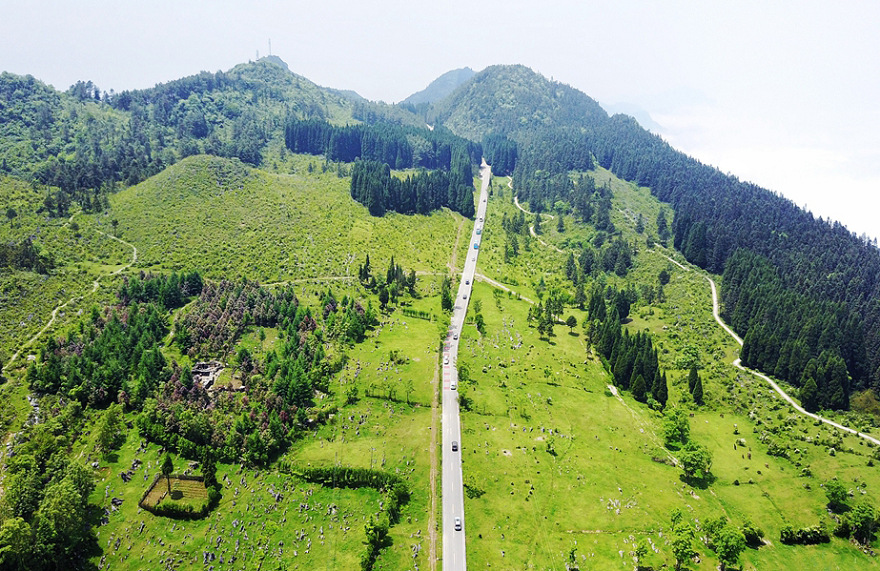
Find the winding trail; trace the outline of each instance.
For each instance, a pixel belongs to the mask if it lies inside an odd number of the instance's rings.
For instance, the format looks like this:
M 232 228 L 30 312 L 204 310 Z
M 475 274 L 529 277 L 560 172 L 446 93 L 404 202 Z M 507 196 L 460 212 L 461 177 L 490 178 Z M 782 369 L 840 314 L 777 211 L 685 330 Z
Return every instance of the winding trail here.
M 100 284 L 100 279 L 105 276 L 98 276 L 93 282 L 91 291 L 71 298 L 54 308 L 49 319 L 41 329 L 21 345 L 4 366 L 2 370 L 7 370 L 20 356 L 23 351 L 29 347 L 55 323 L 59 312 L 70 304 L 82 299 L 87 295 L 96 292 Z M 114 276 L 131 267 L 137 262 L 138 256 L 137 248 L 132 244 L 115 236 L 106 233 L 100 230 L 94 229 L 94 231 L 105 236 L 132 248 L 132 257 L 130 262 L 122 266 L 116 270 L 105 275 L 110 276 Z M 68 219 L 68 224 L 72 222 L 76 213 Z
M 508 292 L 529 303 L 533 305 L 536 303 L 527 297 L 523 296 L 515 291 L 511 289 L 499 282 L 479 273 L 475 273 L 474 278 L 477 280 L 483 281 L 494 287 Z
M 518 200 L 518 196 L 514 196 L 514 203 L 516 207 L 526 214 L 534 216 L 536 214 L 526 210 L 522 207 Z M 555 218 L 554 216 L 550 214 L 545 213 L 541 215 L 551 220 Z M 512 187 L 509 183 L 509 187 L 512 188 Z
M 801 414 L 862 438 L 880 446 L 880 440 L 871 436 L 806 410 L 780 387 L 776 382 L 767 375 L 743 366 L 738 358 L 731 363 L 739 369 L 764 380 L 793 408 Z M 716 285 L 713 279 L 707 274 L 703 276 L 709 283 L 711 288 L 713 309 L 713 316 L 717 323 L 742 347 L 744 341 L 720 318 L 720 307 Z M 656 248 L 653 250 L 687 272 L 691 270 Z
M 565 253 L 564 250 L 557 247 L 542 240 L 537 234 L 534 229 L 534 225 L 529 225 L 529 231 L 532 237 L 534 237 L 539 243 L 548 248 L 552 248 L 559 253 Z M 518 201 L 518 197 L 514 195 L 514 202 L 517 208 L 523 212 L 530 215 L 535 215 L 522 207 Z M 555 218 L 555 217 L 549 214 L 543 214 L 543 216 L 551 220 Z M 509 182 L 509 186 L 512 187 Z

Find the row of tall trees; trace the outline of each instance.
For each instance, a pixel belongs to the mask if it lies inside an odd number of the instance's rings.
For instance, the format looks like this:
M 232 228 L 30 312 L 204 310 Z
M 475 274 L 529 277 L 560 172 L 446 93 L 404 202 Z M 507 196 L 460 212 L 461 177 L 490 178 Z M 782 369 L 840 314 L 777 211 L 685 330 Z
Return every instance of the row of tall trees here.
M 198 271 L 193 271 L 185 274 L 178 274 L 174 272 L 168 275 L 153 275 L 142 272 L 134 278 L 124 277 L 122 285 L 117 293 L 117 297 L 124 306 L 133 303 L 145 303 L 154 302 L 158 303 L 168 311 L 182 306 L 191 297 L 201 294 L 204 281 Z
M 520 199 L 528 202 L 534 211 L 542 211 L 544 203 L 551 205 L 558 201 L 564 201 L 570 204 L 574 203 L 577 195 L 583 193 L 585 189 L 576 189 L 570 175 L 572 171 L 585 172 L 595 169 L 595 162 L 585 134 L 578 128 L 564 128 L 540 129 L 531 133 L 519 135 L 519 151 L 514 172 L 514 188 Z
M 425 214 L 442 207 L 447 207 L 469 218 L 473 217 L 475 213 L 473 178 L 470 161 L 460 153 L 453 161 L 451 170 L 422 171 L 402 179 L 391 175 L 391 170 L 388 164 L 375 161 L 356 161 L 352 170 L 351 189 L 352 198 L 367 207 L 372 216 L 383 216 L 387 210 L 407 214 Z
M 439 126 L 429 130 L 386 123 L 349 125 L 340 127 L 317 119 L 303 120 L 292 114 L 286 121 L 284 130 L 285 144 L 292 152 L 317 155 L 322 153 L 330 161 L 353 162 L 358 159 L 385 163 L 396 169 L 421 168 L 450 170 L 456 154 L 462 152 L 467 155 L 472 164 L 480 164 L 482 152 L 480 145 L 455 136 L 449 130 Z
M 621 389 L 630 391 L 635 399 L 641 402 L 655 401 L 661 409 L 668 402 L 668 384 L 665 372 L 661 372 L 657 352 L 648 333 L 642 332 L 631 335 L 621 324 L 621 311 L 628 315 L 631 302 L 626 292 L 617 290 L 610 285 L 606 290 L 597 284 L 591 292 L 588 308 L 590 339 L 612 375 L 616 386 Z
M 512 174 L 515 170 L 518 153 L 516 142 L 500 134 L 491 134 L 484 138 L 482 145 L 483 153 L 485 159 L 492 167 L 493 174 L 499 176 L 504 176 Z

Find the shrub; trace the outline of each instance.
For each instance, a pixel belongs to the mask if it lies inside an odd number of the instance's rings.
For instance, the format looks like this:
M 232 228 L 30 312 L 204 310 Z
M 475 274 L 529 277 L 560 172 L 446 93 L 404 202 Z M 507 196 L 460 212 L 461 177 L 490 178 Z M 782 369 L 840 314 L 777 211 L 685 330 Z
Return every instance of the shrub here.
M 828 531 L 823 522 L 818 525 L 806 528 L 795 529 L 791 525 L 787 525 L 782 528 L 780 535 L 780 539 L 782 543 L 791 545 L 795 544 L 806 545 L 810 545 L 823 543 L 827 543 L 831 540 Z
M 746 543 L 751 547 L 755 548 L 763 544 L 764 531 L 753 524 L 750 520 L 746 520 L 743 524 L 741 530 L 746 540 Z

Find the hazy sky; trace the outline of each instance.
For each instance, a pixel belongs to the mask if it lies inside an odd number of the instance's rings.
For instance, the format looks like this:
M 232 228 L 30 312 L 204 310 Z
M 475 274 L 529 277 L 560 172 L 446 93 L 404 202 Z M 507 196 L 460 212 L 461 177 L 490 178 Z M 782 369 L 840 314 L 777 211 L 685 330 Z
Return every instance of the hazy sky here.
M 842 220 L 852 231 L 880 238 L 880 2 L 746 1 L 494 1 L 486 2 L 397 0 L 281 2 L 250 0 L 120 2 L 95 0 L 0 2 L 4 25 L 0 53 L 0 69 L 36 77 L 63 90 L 79 79 L 89 79 L 105 90 L 147 87 L 204 70 L 224 70 L 270 51 L 284 59 L 294 71 L 322 85 L 353 90 L 370 99 L 397 102 L 450 69 L 468 66 L 477 71 L 496 63 L 522 63 L 544 75 L 576 87 L 606 105 L 625 104 L 643 109 L 662 127 L 661 134 L 676 147 L 709 164 L 780 193 L 821 216 Z

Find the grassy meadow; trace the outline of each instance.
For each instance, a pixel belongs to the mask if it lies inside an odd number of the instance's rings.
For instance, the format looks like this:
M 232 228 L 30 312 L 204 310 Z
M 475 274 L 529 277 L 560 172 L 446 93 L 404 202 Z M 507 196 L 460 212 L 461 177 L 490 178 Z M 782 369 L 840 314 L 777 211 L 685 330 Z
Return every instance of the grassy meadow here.
M 612 379 L 586 345 L 581 325 L 571 331 L 560 323 L 551 338 L 543 339 L 527 323 L 528 303 L 479 282 L 472 298 L 481 301 L 487 332 L 484 338 L 472 327 L 465 329 L 460 357 L 474 380 L 461 388 L 472 401 L 472 411 L 464 414 L 462 444 L 465 479 L 473 487 L 466 500 L 469 563 L 478 567 L 553 569 L 564 568 L 573 547 L 581 569 L 633 568 L 634 541 L 649 548 L 639 564 L 653 568 L 674 564 L 669 539 L 671 510 L 676 507 L 696 523 L 724 514 L 738 525 L 749 519 L 764 530 L 767 544 L 742 553 L 742 569 L 871 569 L 879 565 L 847 541 L 833 537 L 829 545 L 788 547 L 778 540 L 782 526 L 808 527 L 823 521 L 833 530 L 821 484 L 836 476 L 851 490 L 853 504 L 866 499 L 876 505 L 880 484 L 870 443 L 796 415 L 764 382 L 731 366 L 739 347 L 712 319 L 710 286 L 699 269 L 683 270 L 666 259 L 675 252 L 645 246 L 645 236 L 636 234 L 634 212 L 643 212 L 646 233 L 651 234 L 660 205 L 644 190 L 597 171 L 597 184 L 609 179 L 615 197 L 612 221 L 638 252 L 634 266 L 625 278 L 601 276 L 619 288 L 629 283 L 655 285 L 661 269 L 672 274 L 661 301 L 637 301 L 625 326 L 631 332 L 649 330 L 669 381 L 670 403 L 690 410 L 691 438 L 708 448 L 713 455 L 712 476 L 697 488 L 687 483 L 671 461 L 678 451 L 664 447 L 662 415 L 624 393 L 619 398 L 606 388 Z M 541 277 L 546 288 L 571 288 L 560 275 L 565 256 L 533 241 L 520 242 L 520 255 L 504 265 L 501 216 L 516 214 L 510 189 L 496 181 L 478 271 L 533 299 L 539 299 Z M 563 234 L 551 220 L 544 223 L 541 239 L 565 250 L 593 237 L 591 229 L 566 217 Z M 693 362 L 699 367 L 708 404 L 698 408 L 687 393 L 687 373 Z M 699 560 L 685 565 L 691 569 L 716 569 L 718 557 L 698 541 Z M 789 458 L 768 454 L 773 441 L 790 450 Z M 584 312 L 567 308 L 565 313 L 583 322 Z
M 785 546 L 778 540 L 782 525 L 811 526 L 823 521 L 834 529 L 821 484 L 836 476 L 851 490 L 851 502 L 880 502 L 880 484 L 873 445 L 797 415 L 762 381 L 731 366 L 739 348 L 712 319 L 709 283 L 698 269 L 683 270 L 665 257 L 682 260 L 674 251 L 646 245 L 661 207 L 647 192 L 600 169 L 591 175 L 614 191 L 612 222 L 637 253 L 627 276 L 596 275 L 586 284 L 656 286 L 660 270 L 671 274 L 661 300 L 637 300 L 624 327 L 631 333 L 649 330 L 669 381 L 669 403 L 687 410 L 692 438 L 713 453 L 711 477 L 696 486 L 686 481 L 674 463 L 679 450 L 664 446 L 663 414 L 607 387 L 613 381 L 586 340 L 583 310 L 567 307 L 578 326 L 555 325 L 553 336 L 542 338 L 528 322 L 529 303 L 515 294 L 537 301 L 554 289 L 574 292 L 563 271 L 567 254 L 593 238 L 595 230 L 565 214 L 563 232 L 547 219 L 540 238 L 563 253 L 523 236 L 518 255 L 505 262 L 502 218 L 518 213 L 507 178 L 493 180 L 477 271 L 516 292 L 512 294 L 477 280 L 460 342 L 459 363 L 467 369 L 458 389 L 468 405 L 462 415 L 462 446 L 469 562 L 472 568 L 564 569 L 573 548 L 580 569 L 631 569 L 635 542 L 648 546 L 641 565 L 655 569 L 672 565 L 669 514 L 675 507 L 696 523 L 724 514 L 738 525 L 749 519 L 765 532 L 766 545 L 742 553 L 742 569 L 870 569 L 880 566 L 848 541 L 836 538 L 820 546 Z M 432 413 L 440 338 L 445 329 L 439 294 L 441 276 L 471 254 L 471 222 L 445 210 L 426 216 L 371 216 L 351 199 L 344 165 L 324 165 L 321 158 L 280 153 L 272 159 L 272 171 L 251 169 L 234 160 L 191 156 L 147 181 L 111 196 L 111 212 L 50 220 L 36 213 L 42 198 L 27 186 L 0 178 L 0 193 L 17 206 L 18 216 L 0 224 L 0 236 L 7 241 L 36 233 L 42 246 L 55 253 L 59 266 L 46 276 L 25 272 L 0 273 L 0 348 L 9 354 L 43 327 L 55 307 L 72 299 L 48 334 L 57 333 L 96 303 L 107 303 L 121 277 L 112 274 L 131 261 L 131 248 L 96 231 L 117 235 L 138 248 L 137 264 L 120 275 L 141 271 L 199 270 L 209 279 L 242 276 L 264 283 L 294 283 L 300 301 L 316 310 L 327 289 L 379 306 L 378 298 L 352 278 L 369 253 L 374 275 L 383 275 L 392 256 L 406 270 L 418 271 L 417 297 L 405 296 L 379 315 L 379 323 L 360 344 L 344 347 L 344 365 L 316 404 L 335 410 L 327 422 L 302 436 L 279 459 L 296 466 L 353 466 L 385 470 L 404 478 L 412 494 L 373 568 L 387 570 L 431 569 L 430 539 L 432 515 L 440 554 L 439 474 L 432 490 L 431 467 L 443 451 L 432 447 Z M 224 497 L 204 520 L 182 521 L 156 517 L 136 505 L 159 471 L 160 448 L 143 442 L 134 429 L 117 452 L 99 459 L 90 431 L 74 445 L 73 455 L 83 462 L 99 462 L 93 502 L 107 511 L 97 531 L 101 553 L 92 560 L 103 569 L 359 569 L 367 520 L 381 512 L 381 495 L 372 489 L 338 489 L 312 484 L 270 468 L 218 465 Z M 0 420 L 12 431 L 28 414 L 23 368 L 18 368 L 1 388 Z M 279 346 L 277 329 L 251 327 L 238 343 L 258 359 Z M 697 407 L 687 393 L 687 372 L 696 364 L 704 383 L 706 405 Z M 693 570 L 716 569 L 718 557 L 697 539 L 699 558 L 684 565 Z M 473 325 L 474 301 L 480 301 L 487 332 L 482 336 Z M 175 458 L 175 472 L 200 473 L 181 458 Z M 166 346 L 165 355 L 188 365 L 175 347 Z M 403 309 L 428 313 L 433 319 L 408 317 Z M 634 230 L 639 212 L 643 215 L 645 233 Z M 769 454 L 782 445 L 789 457 Z M 131 470 L 132 480 L 126 484 L 119 474 Z
M 386 265 L 392 255 L 409 268 L 424 271 L 440 271 L 448 260 L 449 243 L 454 239 L 459 216 L 440 210 L 429 216 L 406 216 L 390 213 L 381 218 L 371 218 L 364 207 L 351 200 L 349 193 L 350 180 L 331 170 L 322 173 L 320 157 L 290 156 L 291 173 L 271 173 L 246 167 L 238 161 L 198 155 L 184 160 L 145 182 L 116 194 L 110 199 L 120 235 L 139 246 L 139 269 L 198 269 L 212 278 L 242 276 L 265 283 L 331 276 L 354 276 L 368 253 L 376 268 L 380 259 Z M 94 222 L 110 232 L 106 217 Z

